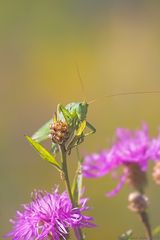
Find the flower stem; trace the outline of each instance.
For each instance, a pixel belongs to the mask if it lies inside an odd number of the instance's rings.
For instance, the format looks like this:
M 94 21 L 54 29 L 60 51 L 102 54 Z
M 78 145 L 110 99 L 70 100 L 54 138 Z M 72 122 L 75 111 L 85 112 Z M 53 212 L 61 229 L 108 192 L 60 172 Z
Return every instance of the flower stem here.
M 66 151 L 63 145 L 61 145 L 60 150 L 62 165 L 62 169 L 64 176 L 65 183 L 67 191 L 73 207 L 75 207 L 75 206 L 72 194 L 70 182 L 68 174 L 67 160 Z
M 70 182 L 68 172 L 67 160 L 67 156 L 65 148 L 62 144 L 60 147 L 61 160 L 62 164 L 62 170 L 64 175 L 64 179 L 67 191 L 72 204 L 72 208 L 77 207 L 75 202 L 74 201 L 72 194 Z M 81 229 L 79 228 L 74 228 L 75 235 L 78 240 L 84 240 L 83 234 Z
M 139 213 L 140 218 L 145 228 L 147 236 L 148 237 L 147 240 L 152 240 L 152 233 L 150 224 L 147 212 L 144 211 L 144 212 Z

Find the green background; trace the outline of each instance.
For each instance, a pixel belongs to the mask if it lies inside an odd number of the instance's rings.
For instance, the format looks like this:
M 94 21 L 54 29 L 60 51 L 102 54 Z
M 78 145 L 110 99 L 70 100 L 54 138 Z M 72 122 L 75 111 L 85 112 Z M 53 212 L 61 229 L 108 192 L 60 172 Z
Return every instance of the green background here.
M 139 128 L 142 122 L 148 122 L 151 135 L 157 135 L 160 124 L 160 94 L 147 94 L 124 96 L 109 98 L 102 97 L 108 94 L 123 92 L 146 91 L 160 90 L 160 8 L 159 1 L 125 1 L 79 0 L 61 1 L 47 0 L 43 1 L 39 0 L 18 1 L 0 0 L 0 77 L 1 83 L 0 90 L 1 120 L 0 129 L 0 150 L 1 154 L 0 163 L 0 240 L 11 228 L 9 218 L 14 216 L 16 211 L 22 203 L 30 202 L 30 193 L 35 189 L 45 189 L 49 191 L 59 182 L 59 176 L 55 169 L 41 159 L 25 140 L 24 134 L 30 135 L 47 120 L 52 116 L 58 103 L 66 104 L 70 102 L 97 99 L 97 101 L 89 106 L 88 120 L 96 127 L 98 133 L 87 138 L 80 148 L 81 154 L 95 152 L 108 147 L 111 143 L 117 127 Z M 117 196 L 111 199 L 105 198 L 105 192 L 110 190 L 116 185 L 116 181 L 111 180 L 110 175 L 97 180 L 85 180 L 86 194 L 90 199 L 89 205 L 94 208 L 89 212 L 95 219 L 98 228 L 86 230 L 87 238 L 93 240 L 102 239 L 114 240 L 127 229 L 134 229 L 137 236 L 144 236 L 143 229 L 137 216 L 129 212 L 127 208 L 128 193 L 132 190 L 125 186 Z M 150 198 L 150 218 L 153 226 L 160 224 L 160 187 L 150 183 L 147 193 Z M 72 157 L 69 161 L 70 171 L 72 176 L 75 167 L 76 157 L 74 151 Z M 83 81 L 84 89 L 80 84 L 75 65 L 78 64 Z M 152 167 L 150 166 L 150 176 Z

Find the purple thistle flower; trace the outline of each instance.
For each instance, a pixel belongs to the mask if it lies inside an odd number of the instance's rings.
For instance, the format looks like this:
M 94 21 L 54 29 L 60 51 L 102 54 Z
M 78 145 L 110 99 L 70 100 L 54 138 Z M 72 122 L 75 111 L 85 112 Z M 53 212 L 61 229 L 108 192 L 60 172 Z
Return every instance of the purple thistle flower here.
M 10 220 L 13 224 L 13 230 L 4 237 L 10 237 L 14 240 L 32 240 L 36 239 L 37 240 L 52 239 L 56 240 L 65 239 L 69 236 L 69 228 L 74 228 L 72 229 L 87 227 L 94 227 L 95 225 L 91 222 L 93 218 L 83 215 L 82 212 L 88 210 L 88 208 L 86 205 L 87 199 L 81 199 L 80 205 L 79 209 L 78 207 L 73 208 L 70 200 L 66 192 L 64 192 L 61 194 L 58 193 L 58 188 L 52 194 L 45 192 L 36 191 L 34 194 L 34 198 L 32 202 L 28 204 L 23 205 L 23 212 L 17 211 L 15 220 Z
M 127 129 L 118 128 L 116 132 L 116 138 L 115 142 L 111 148 L 105 151 L 99 152 L 101 153 L 89 155 L 84 158 L 83 168 L 83 172 L 84 176 L 88 178 L 101 177 L 107 174 L 113 170 L 117 170 L 121 165 L 124 169 L 122 174 L 119 178 L 119 182 L 116 188 L 112 191 L 107 194 L 108 196 L 112 196 L 116 195 L 125 183 L 128 178 L 130 174 L 131 166 L 135 173 L 135 165 L 136 167 L 136 171 L 143 173 L 146 172 L 149 159 L 150 160 L 157 159 L 158 157 L 155 153 L 159 151 L 159 155 L 160 157 L 160 137 L 158 143 L 157 141 L 153 143 L 148 134 L 148 129 L 147 125 L 143 125 L 141 130 L 137 131 L 131 131 Z

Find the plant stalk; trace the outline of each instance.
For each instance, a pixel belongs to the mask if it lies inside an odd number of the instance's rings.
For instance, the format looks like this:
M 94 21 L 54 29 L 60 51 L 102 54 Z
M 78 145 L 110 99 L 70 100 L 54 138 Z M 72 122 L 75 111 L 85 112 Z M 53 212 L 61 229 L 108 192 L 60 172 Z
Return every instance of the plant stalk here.
M 62 166 L 62 170 L 64 175 L 64 179 L 67 191 L 72 204 L 73 209 L 74 208 L 77 207 L 76 203 L 75 203 L 72 195 L 71 186 L 68 173 L 67 158 L 67 154 L 64 146 L 62 144 L 60 147 L 60 151 Z M 76 240 L 84 240 L 83 234 L 81 229 L 79 228 L 75 228 L 74 230 L 76 238 L 78 239 Z
M 144 212 L 139 213 L 140 218 L 143 224 L 146 231 L 147 239 L 148 240 L 153 240 L 152 235 L 151 227 L 150 224 L 147 212 L 144 211 Z

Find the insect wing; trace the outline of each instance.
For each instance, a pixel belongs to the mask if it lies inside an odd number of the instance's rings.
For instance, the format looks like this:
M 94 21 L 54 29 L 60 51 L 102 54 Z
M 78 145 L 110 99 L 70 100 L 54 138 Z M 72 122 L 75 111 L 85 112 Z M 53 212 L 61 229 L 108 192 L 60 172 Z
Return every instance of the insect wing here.
M 46 123 L 33 134 L 32 137 L 33 140 L 40 143 L 41 142 L 49 138 L 48 137 L 48 136 L 50 132 L 50 125 L 53 121 L 53 119 L 50 120 Z

